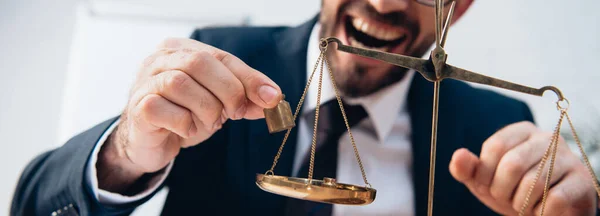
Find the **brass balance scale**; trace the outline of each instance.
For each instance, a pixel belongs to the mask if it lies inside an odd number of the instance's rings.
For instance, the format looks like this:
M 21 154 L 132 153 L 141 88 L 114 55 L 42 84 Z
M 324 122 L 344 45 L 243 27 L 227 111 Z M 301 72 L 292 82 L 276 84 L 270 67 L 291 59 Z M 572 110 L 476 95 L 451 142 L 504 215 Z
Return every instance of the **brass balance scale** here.
M 570 106 L 569 102 L 558 88 L 551 86 L 547 86 L 537 89 L 486 76 L 453 66 L 446 63 L 447 55 L 444 49 L 450 23 L 454 14 L 455 2 L 452 2 L 445 23 L 443 18 L 444 4 L 441 0 L 435 0 L 436 45 L 428 59 L 424 59 L 343 45 L 339 39 L 332 37 L 321 40 L 319 46 L 321 53 L 314 67 L 293 116 L 289 103 L 282 99 L 279 105 L 274 108 L 264 110 L 267 124 L 270 134 L 287 130 L 281 145 L 270 169 L 263 174 L 257 174 L 256 179 L 257 186 L 265 191 L 289 197 L 323 203 L 353 205 L 366 205 L 372 203 L 376 196 L 376 190 L 369 184 L 352 134 L 350 129 L 337 86 L 326 55 L 326 51 L 331 43 L 337 43 L 337 50 L 382 61 L 390 64 L 417 71 L 426 79 L 434 83 L 431 147 L 429 173 L 428 210 L 428 216 L 433 215 L 433 203 L 435 172 L 439 95 L 440 82 L 447 78 L 482 84 L 506 89 L 537 96 L 541 96 L 547 91 L 553 91 L 558 97 L 556 106 L 560 114 L 559 120 L 556 126 L 551 140 L 537 168 L 535 180 L 531 185 L 526 195 L 526 201 L 520 209 L 519 215 L 523 215 L 529 204 L 532 191 L 546 165 L 550 159 L 543 192 L 541 216 L 543 215 L 551 177 L 556 157 L 560 128 L 565 117 L 570 125 L 571 131 L 588 170 L 598 196 L 600 197 L 600 186 L 596 180 L 597 178 L 584 151 L 567 111 Z M 332 178 L 326 178 L 322 180 L 312 179 L 313 174 L 316 145 L 317 124 L 319 115 L 319 105 L 316 109 L 308 178 L 299 178 L 275 175 L 273 171 L 277 164 L 279 158 L 306 96 L 307 89 L 310 85 L 318 66 L 320 66 L 318 89 L 317 104 L 320 104 L 323 68 L 326 63 L 332 83 L 348 132 L 365 185 L 361 186 L 341 183 Z

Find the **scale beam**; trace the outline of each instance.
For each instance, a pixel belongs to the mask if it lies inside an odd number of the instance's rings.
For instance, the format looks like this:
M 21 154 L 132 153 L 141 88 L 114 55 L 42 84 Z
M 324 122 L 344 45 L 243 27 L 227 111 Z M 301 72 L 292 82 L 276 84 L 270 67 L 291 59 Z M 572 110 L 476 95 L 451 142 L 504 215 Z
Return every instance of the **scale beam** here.
M 354 47 L 345 45 L 337 38 L 333 37 L 330 37 L 324 40 L 327 43 L 337 43 L 337 50 L 385 62 L 390 64 L 417 71 L 427 80 L 433 82 L 447 78 L 486 85 L 505 89 L 532 95 L 539 96 L 543 96 L 544 92 L 551 91 L 555 93 L 559 100 L 563 100 L 564 96 L 558 88 L 553 86 L 545 86 L 541 88 L 535 88 L 491 77 L 453 66 L 445 63 L 438 78 L 436 74 L 433 63 L 431 59 L 424 59 L 397 54 L 384 52 L 370 49 Z

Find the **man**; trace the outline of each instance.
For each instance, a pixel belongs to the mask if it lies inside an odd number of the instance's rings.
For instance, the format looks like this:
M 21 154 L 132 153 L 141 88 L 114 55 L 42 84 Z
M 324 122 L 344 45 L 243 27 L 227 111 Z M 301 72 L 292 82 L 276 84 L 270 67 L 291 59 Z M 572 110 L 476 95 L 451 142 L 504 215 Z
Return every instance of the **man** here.
M 143 64 L 131 92 L 129 101 L 120 117 L 108 120 L 73 138 L 62 147 L 38 156 L 25 169 L 15 193 L 11 214 L 16 215 L 46 215 L 50 214 L 111 215 L 127 214 L 146 201 L 163 185 L 170 189 L 163 211 L 165 215 L 425 215 L 427 207 L 428 172 L 432 85 L 413 71 L 331 50 L 328 55 L 347 110 L 370 183 L 378 190 L 378 198 L 370 205 L 357 207 L 338 205 L 332 206 L 291 199 L 261 191 L 254 183 L 256 173 L 264 173 L 269 167 L 282 139 L 283 134 L 269 135 L 263 120 L 263 109 L 275 107 L 284 93 L 295 108 L 319 51 L 317 45 L 319 37 L 336 36 L 346 44 L 419 57 L 423 56 L 434 40 L 433 0 L 323 0 L 320 16 L 296 28 L 214 28 L 195 31 L 191 39 L 167 39 Z M 487 91 L 473 88 L 461 82 L 448 80 L 442 83 L 440 104 L 438 156 L 434 211 L 436 215 L 516 215 L 535 176 L 535 168 L 550 140 L 550 133 L 538 130 L 532 123 L 531 113 L 524 103 Z M 596 210 L 595 194 L 584 167 L 560 139 L 558 156 L 545 211 L 546 215 L 593 215 Z M 318 140 L 316 178 L 335 177 L 341 182 L 361 184 L 360 171 L 353 160 L 354 152 L 346 135 L 332 135 L 340 122 L 321 116 L 319 127 L 329 127 L 316 133 L 326 141 Z M 291 135 L 275 171 L 277 175 L 306 176 L 306 162 L 312 129 L 311 124 L 317 92 L 310 89 L 296 129 Z M 540 213 L 543 180 L 534 187 L 526 214 Z M 322 115 L 337 114 L 331 86 L 324 85 Z M 461 18 L 473 0 L 457 0 L 455 18 Z

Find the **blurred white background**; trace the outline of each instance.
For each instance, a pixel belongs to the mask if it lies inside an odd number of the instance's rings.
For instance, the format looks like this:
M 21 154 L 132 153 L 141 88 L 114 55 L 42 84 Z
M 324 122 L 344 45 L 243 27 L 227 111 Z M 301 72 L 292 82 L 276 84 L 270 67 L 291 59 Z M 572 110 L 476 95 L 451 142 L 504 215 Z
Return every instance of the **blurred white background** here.
M 34 156 L 42 152 L 59 146 L 71 136 L 119 113 L 127 99 L 127 92 L 140 63 L 164 37 L 187 37 L 194 28 L 210 25 L 299 25 L 319 12 L 320 0 L 255 0 L 251 1 L 233 0 L 210 1 L 206 0 L 93 0 L 89 1 L 71 0 L 46 1 L 42 0 L 0 0 L 0 154 L 3 177 L 0 181 L 0 209 L 9 209 L 14 187 L 21 171 Z M 597 95 L 600 90 L 597 62 L 600 56 L 600 15 L 595 9 L 600 7 L 600 1 L 594 0 L 565 1 L 561 0 L 503 0 L 499 1 L 476 1 L 471 9 L 450 32 L 447 48 L 451 64 L 496 77 L 536 87 L 554 85 L 560 87 L 572 103 L 571 113 L 585 143 L 597 143 L 599 139 L 600 101 Z M 538 125 L 545 129 L 552 129 L 558 114 L 554 107 L 555 96 L 550 94 L 541 98 L 501 91 L 506 94 L 523 99 L 533 108 Z M 160 209 L 165 192 L 135 214 L 140 215 L 155 215 Z

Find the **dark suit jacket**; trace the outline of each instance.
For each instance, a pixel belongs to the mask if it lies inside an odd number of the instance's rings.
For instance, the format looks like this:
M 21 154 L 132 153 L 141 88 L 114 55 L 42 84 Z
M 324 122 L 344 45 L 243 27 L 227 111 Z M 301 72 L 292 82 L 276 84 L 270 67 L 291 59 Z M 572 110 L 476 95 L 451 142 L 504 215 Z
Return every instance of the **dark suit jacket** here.
M 182 150 L 175 160 L 174 167 L 165 183 L 170 190 L 163 211 L 164 215 L 282 215 L 285 198 L 262 191 L 255 184 L 255 173 L 264 173 L 270 166 L 282 139 L 283 133 L 269 135 L 264 120 L 227 122 L 223 128 L 202 144 Z M 465 147 L 478 155 L 485 139 L 506 125 L 520 121 L 533 121 L 529 108 L 524 103 L 493 92 L 474 88 L 460 81 L 444 80 L 441 86 L 434 211 L 436 215 L 496 215 L 483 205 L 461 184 L 453 179 L 447 168 L 454 150 Z M 110 119 L 74 137 L 61 147 L 37 156 L 24 170 L 15 192 L 11 211 L 11 215 L 47 215 L 70 204 L 82 215 L 126 214 L 146 200 L 122 206 L 101 205 L 92 197 L 84 178 L 86 163 L 97 141 L 114 119 Z M 192 38 L 225 50 L 238 57 L 252 67 L 266 74 L 278 84 L 293 107 L 297 104 L 306 81 L 307 46 L 310 32 L 317 18 L 297 27 L 253 27 L 213 28 L 194 31 Z M 426 215 L 427 207 L 428 174 L 433 85 L 418 75 L 414 75 L 407 99 L 412 127 L 413 170 L 414 194 L 416 215 Z M 275 172 L 279 175 L 291 175 L 297 136 L 295 129 L 291 134 Z M 385 190 L 385 185 L 380 185 L 376 189 Z M 369 172 L 379 172 L 383 170 L 369 170 Z

